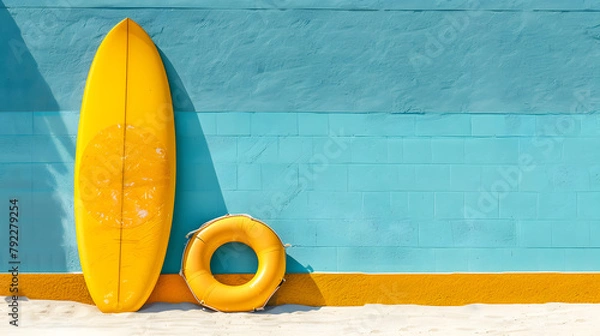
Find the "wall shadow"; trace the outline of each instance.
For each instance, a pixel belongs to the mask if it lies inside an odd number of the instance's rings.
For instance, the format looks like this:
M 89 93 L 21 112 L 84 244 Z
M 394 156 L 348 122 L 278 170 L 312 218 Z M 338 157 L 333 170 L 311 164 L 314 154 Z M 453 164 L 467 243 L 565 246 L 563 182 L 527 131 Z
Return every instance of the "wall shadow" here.
M 278 291 L 271 298 L 265 308 L 265 312 L 269 314 L 281 314 L 305 311 L 317 310 L 327 303 L 321 291 L 313 278 L 311 266 L 303 266 L 295 259 L 289 255 L 286 255 L 286 273 L 284 277 L 286 280 Z M 234 286 L 242 284 L 251 280 L 256 270 L 257 266 L 252 261 L 243 263 L 246 257 L 245 253 L 254 254 L 249 247 L 245 247 L 249 251 L 227 251 L 226 257 L 220 256 L 221 260 L 229 260 L 229 264 L 223 265 L 217 265 L 224 272 L 213 272 L 217 280 L 228 285 Z M 211 269 L 215 270 L 214 263 L 217 258 L 216 254 L 211 263 Z M 226 276 L 222 274 L 233 274 L 233 276 Z M 254 267 L 250 272 L 250 266 Z M 237 254 L 238 259 L 234 259 Z
M 0 192 L 2 199 L 19 198 L 20 206 L 20 248 L 21 270 L 27 272 L 63 272 L 79 270 L 72 210 L 72 177 L 75 143 L 73 131 L 66 126 L 58 104 L 27 44 L 23 38 L 23 34 L 39 39 L 44 39 L 44 32 L 34 24 L 23 26 L 29 29 L 22 32 L 4 3 L 0 0 L 0 154 Z M 71 112 L 71 116 L 77 123 L 77 115 Z
M 227 208 L 223 197 L 206 138 L 200 122 L 200 115 L 195 112 L 195 108 L 177 71 L 164 52 L 157 46 L 168 76 L 174 107 L 175 115 L 177 150 L 177 178 L 173 224 L 167 253 L 162 273 L 179 273 L 181 266 L 182 255 L 187 241 L 186 236 L 189 232 L 196 230 L 205 222 L 227 214 Z
M 180 271 L 182 254 L 187 241 L 186 234 L 199 228 L 201 224 L 228 213 L 209 148 L 201 123 L 201 114 L 197 112 L 181 78 L 166 54 L 157 46 L 168 76 L 174 106 L 177 140 L 177 182 L 174 215 L 169 246 L 162 273 L 176 273 Z M 277 297 L 286 296 L 286 302 L 295 303 L 279 307 L 267 307 L 266 313 L 279 314 L 301 311 L 316 310 L 320 305 L 324 305 L 325 301 L 318 287 L 309 274 L 314 270 L 310 266 L 306 267 L 287 254 L 286 261 L 286 273 L 306 273 L 304 274 L 285 274 L 292 278 L 292 284 L 285 284 L 273 297 L 269 304 L 277 304 Z M 244 274 L 255 273 L 258 266 L 256 255 L 248 246 L 238 243 L 227 244 L 216 251 L 211 262 L 211 268 L 218 278 L 225 278 L 219 274 L 242 274 L 237 278 L 248 278 Z M 295 282 L 299 284 L 302 292 L 310 298 L 309 302 L 303 299 L 295 300 L 298 296 L 294 294 Z M 312 307 L 297 305 L 311 303 Z M 176 305 L 173 309 L 182 309 Z M 165 307 L 157 307 L 160 311 Z
M 20 29 L 1 0 L 0 3 L 0 82 L 0 111 L 26 112 L 41 111 L 58 111 L 58 105 L 47 83 L 39 71 L 38 66 L 23 38 Z M 40 30 L 28 31 L 28 34 L 39 34 L 44 32 Z M 29 26 L 35 27 L 37 25 L 33 24 Z
M 286 273 L 311 273 L 315 270 L 309 265 L 305 266 L 303 265 L 295 259 L 288 254 L 286 254 Z

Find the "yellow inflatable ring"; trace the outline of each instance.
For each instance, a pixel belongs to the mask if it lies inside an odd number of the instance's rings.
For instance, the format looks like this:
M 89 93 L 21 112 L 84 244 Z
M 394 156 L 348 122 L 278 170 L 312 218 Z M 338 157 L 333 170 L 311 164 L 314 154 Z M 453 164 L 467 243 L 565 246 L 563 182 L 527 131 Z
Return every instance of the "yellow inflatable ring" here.
M 195 231 L 188 234 L 188 241 L 183 255 L 181 275 L 200 304 L 214 310 L 226 312 L 253 311 L 262 309 L 284 280 L 286 255 L 284 247 L 280 239 L 272 229 L 265 224 L 247 215 L 228 215 L 213 220 L 205 224 Z M 213 254 L 221 246 L 230 242 L 239 242 L 247 245 L 254 250 L 258 259 L 258 268 L 256 273 L 250 281 L 242 285 L 232 286 L 221 283 L 211 274 L 210 263 Z

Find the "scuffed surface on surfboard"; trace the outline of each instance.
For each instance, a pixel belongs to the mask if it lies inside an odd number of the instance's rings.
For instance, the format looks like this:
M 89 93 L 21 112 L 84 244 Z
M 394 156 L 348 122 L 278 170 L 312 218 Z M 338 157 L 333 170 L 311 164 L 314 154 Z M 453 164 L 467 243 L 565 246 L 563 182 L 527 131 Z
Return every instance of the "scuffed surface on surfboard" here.
M 98 50 L 88 77 L 81 113 L 77 148 L 75 182 L 75 210 L 79 252 L 86 283 L 94 301 L 103 312 L 135 311 L 140 308 L 150 294 L 159 276 L 166 251 L 172 219 L 175 179 L 175 146 L 173 113 L 167 78 L 158 52 L 147 34 L 133 21 L 126 19 L 111 30 Z

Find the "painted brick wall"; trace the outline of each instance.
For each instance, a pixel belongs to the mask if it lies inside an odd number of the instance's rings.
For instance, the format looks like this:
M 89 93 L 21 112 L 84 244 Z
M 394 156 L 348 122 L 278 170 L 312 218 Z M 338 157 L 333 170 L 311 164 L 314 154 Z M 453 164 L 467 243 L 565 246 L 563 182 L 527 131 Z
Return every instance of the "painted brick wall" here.
M 215 127 L 204 129 L 209 148 L 226 154 L 212 157 L 227 209 L 231 212 L 248 212 L 266 220 L 292 245 L 287 251 L 306 268 L 325 271 L 418 272 L 457 271 L 566 271 L 597 270 L 600 266 L 597 260 L 600 223 L 599 152 L 600 120 L 597 115 L 471 115 L 457 114 L 431 115 L 366 114 L 244 113 L 223 115 L 202 113 L 200 119 L 215 120 Z M 220 119 L 230 123 L 234 117 L 239 125 L 248 124 L 236 134 L 219 132 Z M 278 125 L 287 119 L 286 127 L 264 136 L 262 123 Z M 195 118 L 195 114 L 182 114 L 177 117 Z M 252 172 L 246 172 L 249 163 Z
M 599 77 L 596 23 L 600 17 L 594 2 L 564 1 L 497 4 L 451 1 L 442 6 L 433 2 L 354 2 L 305 5 L 285 3 L 286 12 L 267 1 L 192 4 L 181 0 L 165 11 L 154 1 L 142 8 L 125 8 L 120 1 L 62 2 L 48 9 L 43 1 L 0 1 L 0 203 L 17 196 L 21 203 L 22 270 L 33 272 L 80 272 L 73 219 L 72 178 L 79 105 L 88 67 L 102 36 L 124 16 L 131 16 L 147 29 L 162 52 L 174 95 L 178 152 L 178 181 L 173 229 L 164 273 L 178 273 L 186 233 L 210 219 L 228 213 L 248 213 L 269 223 L 289 245 L 288 272 L 399 272 L 600 271 L 600 120 L 597 114 Z M 248 250 L 237 245 L 219 251 L 212 268 L 218 272 L 251 272 L 257 263 Z M 460 18 L 470 19 L 462 31 L 439 49 L 431 38 Z M 0 230 L 0 241 L 7 241 L 7 230 Z M 6 263 L 8 255 L 0 253 L 0 263 Z
M 453 271 L 592 271 L 600 269 L 600 156 L 600 119 L 596 114 L 556 115 L 411 114 L 213 113 L 180 112 L 176 114 L 178 137 L 178 187 L 175 220 L 165 272 L 177 272 L 186 233 L 213 217 L 228 213 L 249 213 L 268 222 L 289 245 L 290 271 L 442 272 Z M 72 170 L 78 112 L 46 113 L 3 113 L 4 121 L 0 139 L 3 150 L 0 179 L 3 198 L 20 197 L 23 210 L 23 261 L 31 271 L 78 271 L 72 212 Z M 215 269 L 251 271 L 254 262 L 245 249 L 233 247 L 221 253 Z

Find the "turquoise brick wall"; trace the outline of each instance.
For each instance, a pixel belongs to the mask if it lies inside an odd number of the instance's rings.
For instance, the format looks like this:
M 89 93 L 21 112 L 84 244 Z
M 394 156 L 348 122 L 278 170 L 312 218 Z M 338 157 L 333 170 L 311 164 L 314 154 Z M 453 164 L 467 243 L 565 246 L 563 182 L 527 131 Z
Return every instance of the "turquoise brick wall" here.
M 21 259 L 24 272 L 80 272 L 73 219 L 72 179 L 79 106 L 87 72 L 97 46 L 110 27 L 127 15 L 135 19 L 151 34 L 162 54 L 172 87 L 176 112 L 178 179 L 174 222 L 164 273 L 178 273 L 186 233 L 210 219 L 228 213 L 248 213 L 270 224 L 288 244 L 288 272 L 417 272 L 600 271 L 600 118 L 598 114 L 600 81 L 596 22 L 600 19 L 599 5 L 589 1 L 516 2 L 428 1 L 285 2 L 278 6 L 269 1 L 215 2 L 174 1 L 167 9 L 155 0 L 138 7 L 115 0 L 49 2 L 0 0 L 0 203 L 18 197 L 21 204 Z M 219 252 L 212 265 L 215 272 L 252 272 L 257 261 L 248 250 L 235 244 Z M 439 34 L 453 27 L 453 20 L 462 20 L 455 37 L 440 41 Z M 0 230 L 0 242 L 7 241 L 7 230 Z M 0 263 L 7 264 L 7 253 L 0 253 Z M 7 206 L 0 215 L 8 219 Z
M 600 118 L 594 114 L 554 116 L 530 115 L 445 114 L 441 115 L 304 113 L 212 113 L 178 112 L 176 116 L 178 135 L 178 187 L 174 226 L 165 272 L 176 272 L 185 240 L 184 235 L 208 219 L 227 213 L 249 213 L 268 222 L 289 245 L 290 271 L 444 272 L 451 271 L 591 271 L 600 269 L 596 256 L 600 242 L 600 162 L 594 159 L 596 144 L 600 142 L 600 128 L 584 130 L 579 126 L 596 124 Z M 22 203 L 23 262 L 32 271 L 78 271 L 72 212 L 72 181 L 77 112 L 4 113 L 8 117 L 1 137 L 3 150 L 0 179 L 4 198 L 19 197 Z M 234 246 L 219 254 L 216 270 L 250 271 L 256 265 L 247 250 Z M 453 136 L 437 136 L 442 121 L 451 125 L 468 125 Z M 398 134 L 374 135 L 382 122 L 398 126 Z M 289 129 L 263 136 L 264 125 L 278 125 L 284 119 Z M 544 126 L 554 122 L 574 125 L 549 136 Z M 569 154 L 569 150 L 586 152 L 590 155 Z M 50 130 L 60 124 L 62 131 L 55 134 Z

